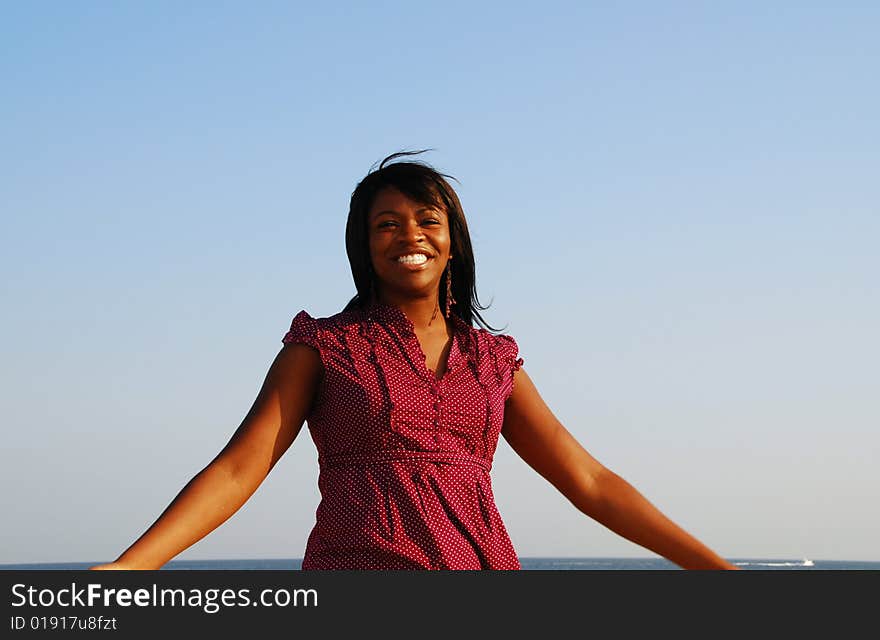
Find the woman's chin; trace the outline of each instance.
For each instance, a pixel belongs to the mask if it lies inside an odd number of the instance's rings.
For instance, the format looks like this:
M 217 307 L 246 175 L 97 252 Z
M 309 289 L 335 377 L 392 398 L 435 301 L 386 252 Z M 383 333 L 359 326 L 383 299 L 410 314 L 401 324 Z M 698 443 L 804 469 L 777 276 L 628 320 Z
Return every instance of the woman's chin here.
M 383 290 L 395 298 L 428 299 L 436 299 L 439 290 L 437 281 L 424 280 L 426 282 L 416 282 L 414 277 L 403 282 L 395 282 L 385 286 Z

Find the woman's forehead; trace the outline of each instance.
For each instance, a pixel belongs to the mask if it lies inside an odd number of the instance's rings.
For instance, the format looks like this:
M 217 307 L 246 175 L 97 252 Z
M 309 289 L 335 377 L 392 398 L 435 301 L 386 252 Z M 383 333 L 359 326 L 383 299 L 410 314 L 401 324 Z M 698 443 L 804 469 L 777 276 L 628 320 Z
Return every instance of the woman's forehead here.
M 426 201 L 409 196 L 393 186 L 383 188 L 377 193 L 371 205 L 368 215 L 372 217 L 384 214 L 396 214 L 434 212 L 446 215 L 445 207 L 437 201 Z

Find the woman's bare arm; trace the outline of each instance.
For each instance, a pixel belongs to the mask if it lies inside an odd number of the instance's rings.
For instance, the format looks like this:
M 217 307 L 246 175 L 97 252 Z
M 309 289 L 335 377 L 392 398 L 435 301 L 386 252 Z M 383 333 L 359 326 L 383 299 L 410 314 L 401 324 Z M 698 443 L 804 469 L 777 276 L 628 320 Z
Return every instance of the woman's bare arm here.
M 281 349 L 269 369 L 260 391 L 247 415 L 222 451 L 201 471 L 191 479 L 152 525 L 126 550 L 114 562 L 90 567 L 97 570 L 114 569 L 157 569 L 218 527 L 236 512 L 256 490 L 299 433 L 317 392 L 322 374 L 320 355 L 313 348 L 300 344 L 288 344 Z
M 525 370 L 521 368 L 515 372 L 514 388 L 505 406 L 505 416 L 502 435 L 522 459 L 552 484 L 582 512 L 621 536 L 660 555 L 686 569 L 738 569 L 664 515 L 631 485 L 591 456 L 553 414 L 541 397 Z

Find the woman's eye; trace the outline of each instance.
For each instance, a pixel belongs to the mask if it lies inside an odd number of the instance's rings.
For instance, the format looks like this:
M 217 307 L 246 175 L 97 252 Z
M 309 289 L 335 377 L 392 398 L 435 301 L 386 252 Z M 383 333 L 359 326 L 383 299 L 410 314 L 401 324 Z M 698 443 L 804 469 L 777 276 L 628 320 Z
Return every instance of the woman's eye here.
M 394 222 L 390 221 L 386 221 L 381 223 L 378 225 L 378 228 L 384 228 L 395 224 Z

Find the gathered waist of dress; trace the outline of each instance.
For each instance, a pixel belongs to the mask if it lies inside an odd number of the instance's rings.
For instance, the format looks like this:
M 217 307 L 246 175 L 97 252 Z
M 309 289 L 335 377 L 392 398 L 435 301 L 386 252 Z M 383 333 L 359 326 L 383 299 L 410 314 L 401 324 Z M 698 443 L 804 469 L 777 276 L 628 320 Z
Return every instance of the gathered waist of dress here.
M 365 453 L 319 456 L 319 468 L 331 468 L 351 466 L 379 465 L 394 462 L 433 462 L 456 465 L 475 465 L 481 467 L 487 472 L 491 471 L 491 461 L 477 456 L 462 452 L 432 451 L 397 450 L 381 450 Z

